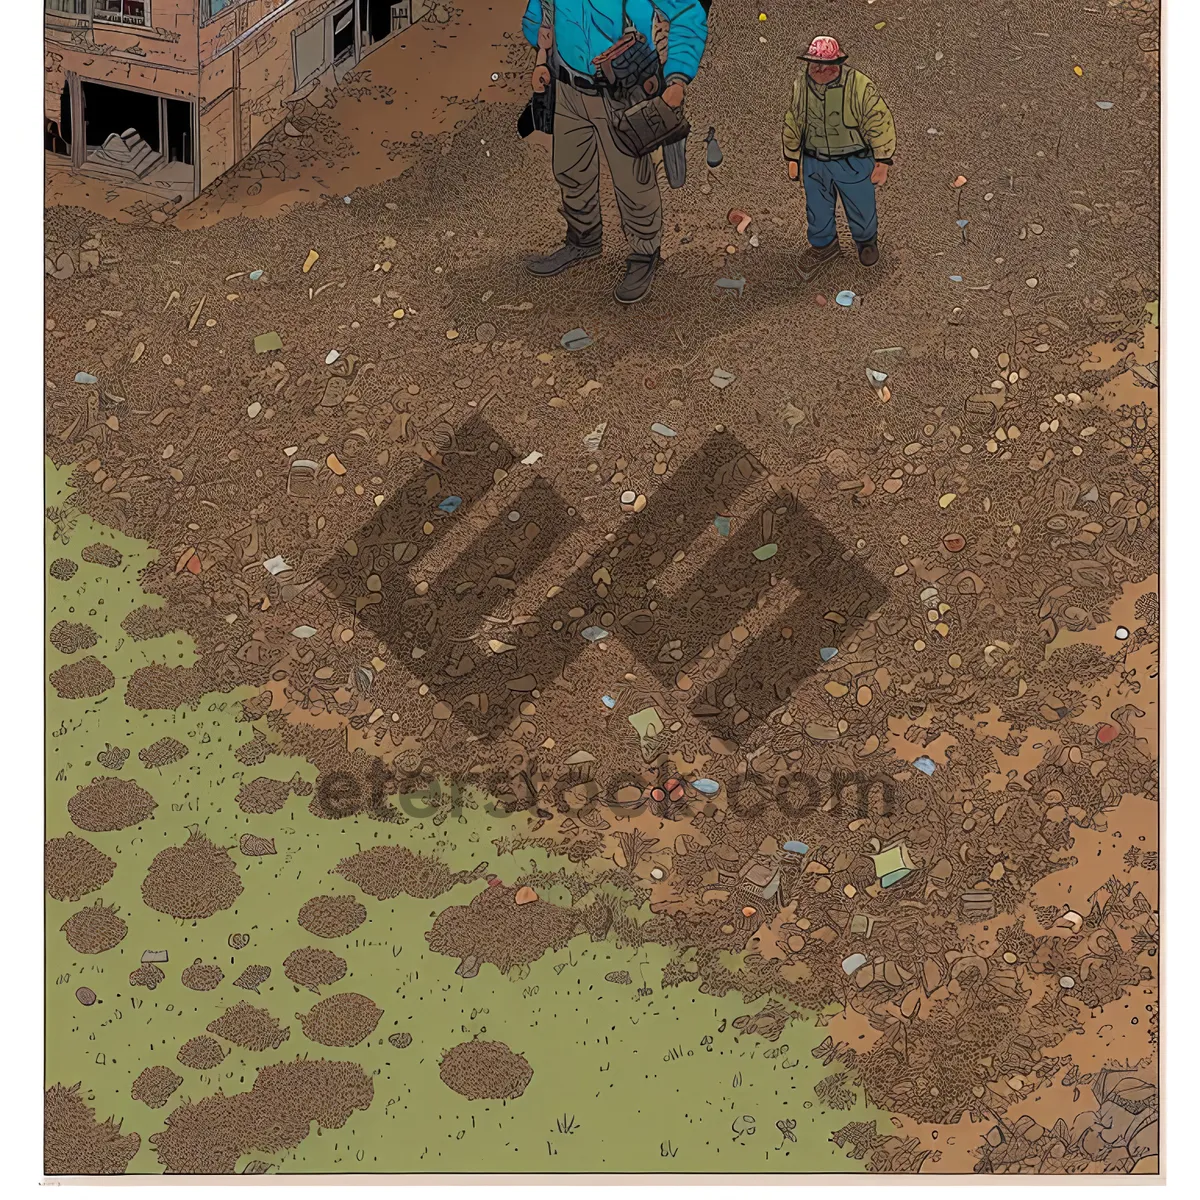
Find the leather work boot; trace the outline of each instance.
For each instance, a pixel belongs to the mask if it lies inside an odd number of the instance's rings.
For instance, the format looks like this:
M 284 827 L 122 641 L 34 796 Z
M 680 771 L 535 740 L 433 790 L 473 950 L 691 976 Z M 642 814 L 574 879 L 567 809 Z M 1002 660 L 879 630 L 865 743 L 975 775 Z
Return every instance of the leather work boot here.
M 858 245 L 858 254 L 860 263 L 865 266 L 870 267 L 875 265 L 879 260 L 879 251 L 876 238 L 870 240 Z
M 620 303 L 631 304 L 643 299 L 649 294 L 660 256 L 656 250 L 653 254 L 631 254 L 626 263 L 625 275 L 615 290 L 615 297 Z
M 534 276 L 543 277 L 555 276 L 583 262 L 601 256 L 601 243 L 582 244 L 568 241 L 564 245 L 547 255 L 531 257 L 525 260 L 525 269 Z
M 797 267 L 797 273 L 803 282 L 809 282 L 816 278 L 826 265 L 840 255 L 840 245 L 836 240 L 824 247 L 809 247 L 801 258 Z

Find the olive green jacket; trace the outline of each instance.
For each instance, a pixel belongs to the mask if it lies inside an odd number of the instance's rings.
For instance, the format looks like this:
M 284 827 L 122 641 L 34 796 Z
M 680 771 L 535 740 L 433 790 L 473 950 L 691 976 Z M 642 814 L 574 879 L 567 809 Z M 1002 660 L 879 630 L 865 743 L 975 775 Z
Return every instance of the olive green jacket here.
M 896 133 L 892 114 L 871 80 L 859 71 L 844 67 L 840 78 L 826 87 L 824 99 L 810 86 L 806 68 L 794 82 L 790 106 L 785 116 L 782 134 L 784 157 L 797 162 L 805 151 L 836 157 L 866 149 L 872 152 L 876 160 L 890 161 L 896 151 Z

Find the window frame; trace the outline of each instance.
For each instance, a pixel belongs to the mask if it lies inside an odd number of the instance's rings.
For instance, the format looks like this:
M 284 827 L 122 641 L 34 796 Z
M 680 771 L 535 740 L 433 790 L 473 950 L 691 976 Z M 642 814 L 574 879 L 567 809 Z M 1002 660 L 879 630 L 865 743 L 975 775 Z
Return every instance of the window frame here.
M 214 12 L 212 6 L 214 0 L 200 0 L 200 20 L 201 26 L 219 18 L 236 7 L 238 0 L 226 0 L 223 6 Z
M 141 19 L 127 18 L 123 12 L 118 15 L 98 10 L 96 6 L 96 0 L 89 0 L 89 5 L 93 21 L 98 23 L 123 28 L 152 29 L 152 0 L 139 0 L 144 6 L 144 13 Z M 127 0 L 121 0 L 122 11 Z

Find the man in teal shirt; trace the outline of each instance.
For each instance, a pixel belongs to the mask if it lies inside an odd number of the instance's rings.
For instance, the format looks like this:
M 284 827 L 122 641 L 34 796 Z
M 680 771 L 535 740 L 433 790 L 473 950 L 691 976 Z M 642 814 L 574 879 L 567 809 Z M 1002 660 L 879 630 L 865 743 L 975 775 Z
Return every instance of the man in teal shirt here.
M 620 39 L 626 29 L 634 28 L 652 42 L 655 9 L 669 22 L 663 100 L 677 108 L 683 105 L 686 85 L 694 78 L 707 41 L 707 0 L 545 0 L 529 0 L 522 25 L 525 38 L 539 50 L 531 86 L 540 93 L 554 80 L 556 90 L 553 135 L 553 169 L 562 192 L 567 227 L 566 244 L 550 254 L 528 260 L 526 269 L 538 276 L 556 275 L 601 253 L 602 225 L 599 192 L 599 154 L 601 147 L 610 170 L 623 228 L 631 251 L 615 297 L 623 303 L 633 303 L 648 295 L 659 259 L 662 219 L 657 173 L 651 156 L 630 157 L 615 144 L 609 129 L 604 101 L 596 85 L 593 60 Z

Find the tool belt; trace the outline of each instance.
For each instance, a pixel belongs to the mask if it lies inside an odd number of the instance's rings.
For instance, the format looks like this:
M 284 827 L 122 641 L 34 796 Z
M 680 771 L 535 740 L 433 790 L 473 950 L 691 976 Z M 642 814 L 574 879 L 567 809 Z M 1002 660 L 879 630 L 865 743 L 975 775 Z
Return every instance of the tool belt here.
M 690 133 L 690 125 L 681 109 L 674 109 L 661 98 L 665 83 L 659 58 L 655 49 L 639 31 L 631 30 L 606 51 L 592 60 L 596 70 L 596 82 L 603 99 L 613 140 L 621 150 L 630 156 L 640 158 L 659 148 L 683 140 Z

